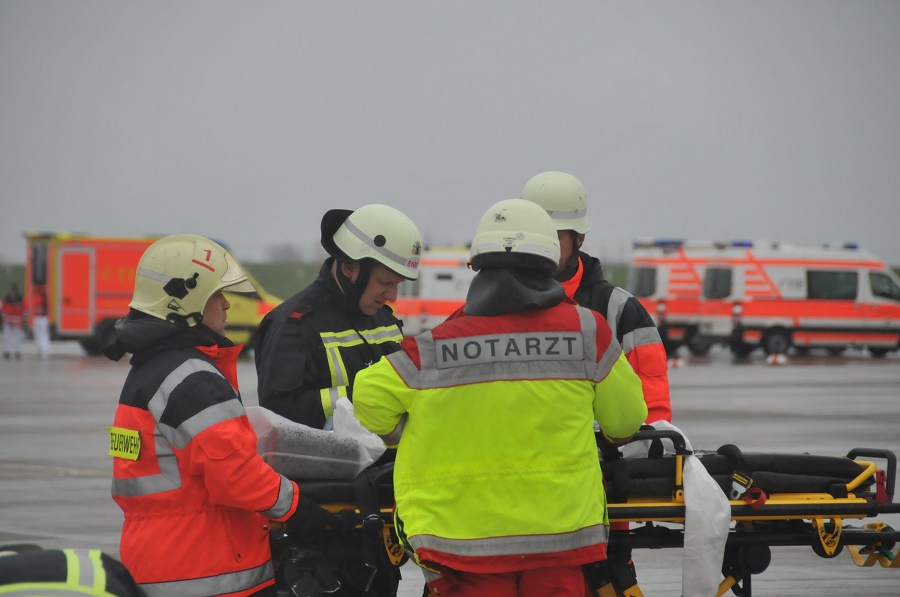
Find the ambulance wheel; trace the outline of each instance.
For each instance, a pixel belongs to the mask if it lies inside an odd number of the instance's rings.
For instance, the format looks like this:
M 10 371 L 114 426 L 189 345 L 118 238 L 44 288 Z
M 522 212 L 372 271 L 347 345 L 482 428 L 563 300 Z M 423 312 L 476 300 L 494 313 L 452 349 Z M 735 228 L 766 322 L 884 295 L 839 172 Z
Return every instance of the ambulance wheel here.
M 747 357 L 755 350 L 756 346 L 752 344 L 732 342 L 730 348 L 734 356 L 739 358 L 743 358 Z
M 763 348 L 767 355 L 778 354 L 786 354 L 791 344 L 790 334 L 787 330 L 776 328 L 767 331 L 763 339 L 762 344 Z
M 882 358 L 886 356 L 889 351 L 889 349 L 881 347 L 869 347 L 869 352 L 873 358 Z
M 705 338 L 695 335 L 694 335 L 686 340 L 686 345 L 691 354 L 698 356 L 705 356 L 711 350 L 712 342 Z

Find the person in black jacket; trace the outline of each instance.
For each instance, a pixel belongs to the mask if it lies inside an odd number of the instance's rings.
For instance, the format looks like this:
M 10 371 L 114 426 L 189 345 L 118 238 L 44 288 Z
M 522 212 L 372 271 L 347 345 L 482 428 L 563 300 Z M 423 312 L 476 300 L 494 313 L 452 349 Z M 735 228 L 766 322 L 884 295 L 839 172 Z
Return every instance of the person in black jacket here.
M 422 245 L 420 232 L 412 220 L 394 208 L 380 204 L 368 204 L 356 210 L 334 209 L 327 212 L 321 222 L 321 243 L 330 256 L 323 264 L 316 280 L 265 316 L 256 333 L 254 344 L 260 406 L 296 422 L 318 429 L 330 429 L 335 402 L 344 396 L 352 401 L 352 385 L 357 372 L 398 349 L 402 339 L 401 324 L 386 302 L 396 300 L 399 283 L 417 278 Z
M 56 549 L 44 550 L 36 546 L 24 544 L 20 545 L 0 546 L 0 585 L 2 592 L 25 597 L 51 595 L 63 597 L 146 597 L 123 564 L 107 554 L 95 549 Z

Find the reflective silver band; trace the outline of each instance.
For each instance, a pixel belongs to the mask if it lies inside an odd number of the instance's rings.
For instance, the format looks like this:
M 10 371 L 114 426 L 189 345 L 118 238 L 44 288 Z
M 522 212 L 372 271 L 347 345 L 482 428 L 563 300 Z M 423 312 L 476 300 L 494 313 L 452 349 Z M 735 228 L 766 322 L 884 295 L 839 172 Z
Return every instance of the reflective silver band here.
M 274 577 L 274 570 L 271 561 L 256 568 L 214 576 L 188 580 L 142 584 L 138 585 L 144 590 L 148 597 L 171 597 L 175 595 L 182 597 L 206 597 L 210 595 L 219 595 L 249 590 Z
M 548 215 L 554 219 L 575 219 L 583 217 L 587 215 L 587 210 L 586 208 L 583 210 L 577 210 L 572 212 L 568 211 L 551 210 L 547 210 Z
M 285 516 L 290 509 L 293 503 L 294 491 L 294 486 L 283 474 L 280 478 L 280 484 L 278 497 L 273 507 L 260 513 L 272 519 L 277 519 Z
M 409 537 L 409 543 L 417 550 L 425 548 L 456 555 L 470 557 L 481 557 L 551 553 L 572 550 L 608 542 L 608 528 L 604 525 L 595 525 L 570 532 L 546 535 L 522 535 L 473 539 L 449 539 L 426 534 Z
M 503 342 L 516 342 L 512 334 L 464 337 L 456 339 L 464 347 L 457 350 L 456 355 L 465 366 L 442 366 L 438 359 L 448 359 L 453 356 L 438 351 L 445 350 L 445 341 L 435 342 L 429 330 L 416 337 L 421 369 L 416 366 L 403 350 L 386 357 L 410 388 L 426 389 L 504 380 L 582 379 L 598 383 L 606 377 L 621 353 L 620 345 L 613 337 L 602 356 L 597 354 L 595 314 L 587 308 L 576 307 L 582 330 L 551 331 L 524 335 L 536 338 L 536 346 L 543 350 L 553 343 L 546 338 L 578 338 L 580 343 L 578 359 L 562 355 L 533 354 L 526 359 L 508 358 L 497 352 L 508 350 Z M 496 339 L 494 358 L 490 358 L 489 346 Z M 470 345 L 469 354 L 464 353 L 465 342 L 476 342 Z M 514 345 L 523 352 L 519 344 Z
M 405 269 L 410 269 L 408 265 L 409 258 L 398 255 L 389 250 L 384 247 L 379 247 L 375 245 L 373 240 L 367 236 L 348 219 L 343 224 L 346 228 L 351 233 L 366 245 L 373 251 L 381 255 L 387 259 L 399 265 Z

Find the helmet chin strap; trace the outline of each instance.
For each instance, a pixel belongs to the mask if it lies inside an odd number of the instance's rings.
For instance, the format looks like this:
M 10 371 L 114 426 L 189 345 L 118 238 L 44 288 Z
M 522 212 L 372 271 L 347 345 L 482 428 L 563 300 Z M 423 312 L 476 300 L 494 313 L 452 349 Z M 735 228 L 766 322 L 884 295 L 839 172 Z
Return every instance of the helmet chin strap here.
M 371 260 L 366 259 L 357 262 L 359 269 L 358 274 L 355 282 L 344 274 L 341 262 L 337 262 L 336 271 L 336 277 L 339 285 L 344 294 L 345 300 L 345 307 L 349 310 L 354 310 L 359 311 L 359 302 L 368 284 L 370 278 L 373 265 Z

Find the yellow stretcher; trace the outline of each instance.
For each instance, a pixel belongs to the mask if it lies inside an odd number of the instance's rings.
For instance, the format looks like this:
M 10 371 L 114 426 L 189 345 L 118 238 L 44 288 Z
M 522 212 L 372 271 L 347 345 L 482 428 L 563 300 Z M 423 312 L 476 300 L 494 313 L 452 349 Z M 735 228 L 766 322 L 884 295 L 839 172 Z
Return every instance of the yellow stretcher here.
M 734 446 L 724 446 L 715 453 L 695 454 L 726 495 L 733 498 L 739 489 L 743 495 L 729 500 L 732 524 L 727 537 L 718 596 L 730 591 L 741 597 L 751 596 L 751 576 L 765 571 L 771 561 L 771 546 L 808 546 L 821 558 L 837 557 L 845 547 L 856 566 L 900 568 L 900 559 L 893 550 L 900 533 L 883 523 L 865 520 L 883 514 L 900 512 L 900 504 L 893 502 L 897 464 L 895 455 L 888 450 L 855 448 L 842 458 L 800 454 L 743 454 Z M 615 530 L 611 533 L 610 552 L 647 548 L 682 548 L 684 540 L 685 502 L 682 474 L 685 458 L 691 454 L 680 435 L 671 431 L 641 431 L 634 439 L 673 440 L 675 456 L 624 459 L 605 451 L 603 468 L 606 479 L 611 523 L 630 522 L 628 530 Z M 620 595 L 642 596 L 632 571 L 621 566 L 622 558 L 610 557 L 607 575 Z M 844 524 L 847 520 L 865 521 L 860 527 Z M 614 595 L 611 591 L 597 595 Z
M 632 441 L 650 440 L 650 456 L 643 458 L 622 458 L 617 450 L 602 449 L 611 531 L 608 562 L 586 572 L 599 596 L 643 596 L 629 564 L 631 549 L 681 548 L 684 544 L 685 500 L 682 474 L 685 458 L 695 456 L 729 499 L 732 523 L 725 542 L 719 596 L 730 592 L 741 597 L 751 596 L 751 576 L 764 572 L 771 561 L 771 546 L 809 546 L 818 557 L 836 558 L 845 548 L 856 565 L 864 567 L 900 568 L 900 557 L 895 557 L 894 547 L 900 532 L 871 519 L 881 514 L 900 513 L 900 503 L 894 503 L 894 488 L 897 469 L 896 456 L 888 450 L 859 448 L 851 450 L 846 457 L 828 457 L 805 454 L 743 454 L 735 446 L 724 446 L 715 453 L 690 453 L 681 434 L 670 431 L 641 430 Z M 353 531 L 305 545 L 283 528 L 273 528 L 272 542 L 280 588 L 289 587 L 285 595 L 325 595 L 337 586 L 356 587 L 358 595 L 390 596 L 372 590 L 372 578 L 386 566 L 397 566 L 407 560 L 394 535 L 391 511 L 393 505 L 392 462 L 367 469 L 354 481 L 301 481 L 304 493 L 332 512 L 354 510 L 359 520 Z M 671 439 L 675 454 L 661 455 L 660 444 Z M 861 526 L 848 525 L 847 521 L 863 521 Z

